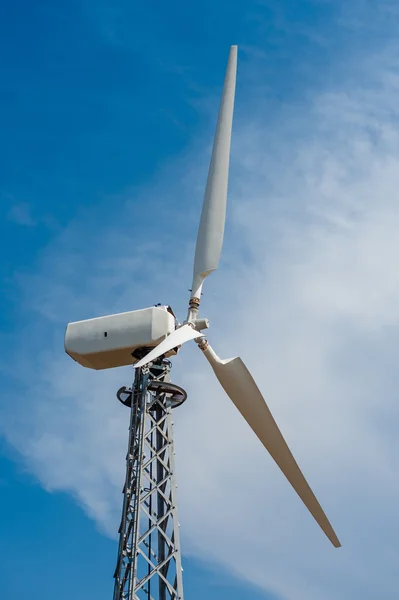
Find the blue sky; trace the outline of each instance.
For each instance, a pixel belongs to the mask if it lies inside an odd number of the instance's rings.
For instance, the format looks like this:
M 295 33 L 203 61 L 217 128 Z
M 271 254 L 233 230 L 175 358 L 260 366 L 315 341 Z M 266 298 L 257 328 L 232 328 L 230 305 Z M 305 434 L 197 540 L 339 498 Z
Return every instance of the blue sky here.
M 344 546 L 339 552 L 330 548 L 285 482 L 218 389 L 194 347 L 176 357 L 173 376 L 191 396 L 175 418 L 186 598 L 240 598 L 245 595 L 265 600 L 395 599 L 398 587 L 396 510 L 399 494 L 396 470 L 398 414 L 396 352 L 399 327 L 398 224 L 399 147 L 397 6 L 388 0 L 372 7 L 364 0 L 332 1 L 171 2 L 62 1 L 0 3 L 1 154 L 0 159 L 1 318 L 0 485 L 0 597 L 10 600 L 51 598 L 110 598 L 117 545 L 113 536 L 119 516 L 127 424 L 125 411 L 115 401 L 115 391 L 133 377 L 129 368 L 107 373 L 85 372 L 63 354 L 63 335 L 67 321 L 169 302 L 181 317 L 186 306 L 193 252 L 213 132 L 229 46 L 239 44 L 239 64 L 226 240 L 219 271 L 206 281 L 203 316 L 211 317 L 211 342 L 222 356 L 241 354 L 251 369 Z M 226 290 L 231 300 L 228 312 L 222 307 Z

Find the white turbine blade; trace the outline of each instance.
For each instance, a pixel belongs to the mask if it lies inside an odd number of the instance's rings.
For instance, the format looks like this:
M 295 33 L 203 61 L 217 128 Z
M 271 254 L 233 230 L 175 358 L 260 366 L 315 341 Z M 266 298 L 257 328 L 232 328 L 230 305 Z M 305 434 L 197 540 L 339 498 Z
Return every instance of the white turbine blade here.
M 330 541 L 336 547 L 342 546 L 324 512 L 303 475 L 275 421 L 263 397 L 250 373 L 241 359 L 237 357 L 232 359 L 221 360 L 209 345 L 203 350 L 219 381 L 227 394 L 282 471 Z
M 199 228 L 196 246 L 194 264 L 192 290 L 191 297 L 200 298 L 202 285 L 204 278 L 217 268 L 222 248 L 225 222 L 229 164 L 231 135 L 235 93 L 237 62 L 237 46 L 232 46 L 230 50 L 223 91 L 207 182 Z
M 139 368 L 154 360 L 164 354 L 188 341 L 205 336 L 203 334 L 195 330 L 191 326 L 186 324 L 174 331 L 154 348 L 142 359 L 134 365 L 135 368 Z

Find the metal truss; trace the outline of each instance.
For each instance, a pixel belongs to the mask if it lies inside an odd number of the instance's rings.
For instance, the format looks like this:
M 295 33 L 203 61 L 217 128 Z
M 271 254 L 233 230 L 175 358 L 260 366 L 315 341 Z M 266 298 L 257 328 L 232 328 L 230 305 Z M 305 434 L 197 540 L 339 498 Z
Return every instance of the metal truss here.
M 172 422 L 172 408 L 182 403 L 186 397 L 184 390 L 169 383 L 170 362 L 166 360 L 160 360 L 149 369 L 137 369 L 132 390 L 124 388 L 118 391 L 117 398 L 131 409 L 128 453 L 126 459 L 126 477 L 123 491 L 124 495 L 117 564 L 115 572 L 114 600 L 183 600 L 182 573 L 176 495 Z

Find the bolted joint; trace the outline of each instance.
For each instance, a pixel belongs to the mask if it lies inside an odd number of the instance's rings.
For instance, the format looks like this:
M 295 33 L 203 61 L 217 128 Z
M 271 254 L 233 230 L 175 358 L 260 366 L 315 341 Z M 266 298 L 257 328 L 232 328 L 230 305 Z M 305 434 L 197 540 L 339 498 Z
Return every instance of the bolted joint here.
M 189 301 L 189 308 L 192 309 L 198 309 L 198 308 L 200 304 L 200 299 L 196 297 L 191 297 Z
M 191 297 L 189 303 L 189 307 L 188 311 L 187 320 L 186 322 L 190 323 L 194 323 L 197 319 L 199 311 L 200 299 L 196 297 Z
M 197 344 L 200 349 L 200 350 L 204 351 L 208 348 L 209 344 L 207 340 L 204 338 L 199 338 L 197 342 L 197 340 L 194 340 L 198 343 Z

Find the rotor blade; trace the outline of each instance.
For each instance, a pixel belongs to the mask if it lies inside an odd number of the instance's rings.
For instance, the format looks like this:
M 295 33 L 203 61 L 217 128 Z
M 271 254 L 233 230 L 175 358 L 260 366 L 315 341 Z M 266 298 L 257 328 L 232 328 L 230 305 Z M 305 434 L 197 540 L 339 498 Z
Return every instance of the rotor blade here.
M 186 324 L 174 331 L 154 348 L 142 359 L 134 365 L 135 368 L 139 368 L 154 360 L 164 354 L 190 340 L 196 339 L 204 336 L 205 335 L 195 330 L 191 326 Z
M 326 535 L 335 547 L 340 547 L 341 545 L 330 523 L 302 473 L 276 423 L 262 395 L 250 373 L 243 362 L 239 357 L 222 361 L 208 344 L 203 351 L 223 388 L 241 414 L 270 454 Z
M 222 97 L 210 165 L 197 240 L 195 254 L 191 297 L 200 298 L 202 285 L 204 278 L 217 268 L 222 248 L 225 222 L 229 164 L 231 135 L 235 93 L 237 62 L 237 46 L 231 46 L 228 61 Z

